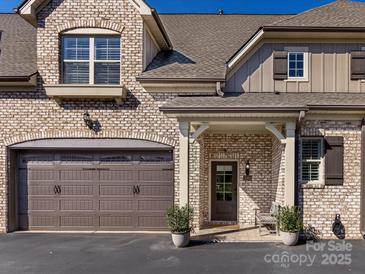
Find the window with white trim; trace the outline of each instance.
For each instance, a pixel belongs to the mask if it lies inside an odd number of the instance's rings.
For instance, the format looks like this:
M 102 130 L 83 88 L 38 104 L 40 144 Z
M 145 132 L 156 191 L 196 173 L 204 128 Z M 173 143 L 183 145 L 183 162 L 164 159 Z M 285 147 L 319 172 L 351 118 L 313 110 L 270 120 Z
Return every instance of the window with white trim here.
M 120 37 L 114 36 L 64 36 L 62 40 L 62 82 L 65 84 L 89 84 L 118 85 L 120 84 Z
M 291 78 L 304 78 L 305 76 L 305 66 L 304 68 L 305 62 L 305 53 L 303 52 L 289 52 L 288 55 L 288 77 Z
M 324 145 L 323 138 L 303 138 L 301 142 L 301 182 L 313 182 L 318 183 L 322 181 L 323 174 L 323 151 L 324 151 L 323 147 Z

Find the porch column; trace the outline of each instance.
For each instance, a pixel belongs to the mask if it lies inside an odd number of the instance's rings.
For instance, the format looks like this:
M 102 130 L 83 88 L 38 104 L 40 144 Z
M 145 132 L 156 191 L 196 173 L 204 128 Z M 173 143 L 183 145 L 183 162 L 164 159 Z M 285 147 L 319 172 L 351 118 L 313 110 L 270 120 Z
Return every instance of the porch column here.
M 179 146 L 179 166 L 180 192 L 179 198 L 180 206 L 184 206 L 188 204 L 189 200 L 189 134 L 190 122 L 180 122 L 179 125 L 180 134 L 179 141 L 180 139 Z
M 285 160 L 285 197 L 284 195 L 285 201 L 285 205 L 291 206 L 295 206 L 295 138 L 296 122 L 287 122 L 286 125 Z

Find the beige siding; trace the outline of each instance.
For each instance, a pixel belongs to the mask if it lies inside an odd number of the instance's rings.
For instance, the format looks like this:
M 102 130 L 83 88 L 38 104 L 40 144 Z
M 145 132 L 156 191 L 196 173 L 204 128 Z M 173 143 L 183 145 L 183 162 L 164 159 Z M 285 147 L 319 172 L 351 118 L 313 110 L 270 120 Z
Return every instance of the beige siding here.
M 350 76 L 351 60 L 351 52 L 360 50 L 365 44 L 357 43 L 339 43 L 265 43 L 242 64 L 240 68 L 231 75 L 229 75 L 226 87 L 226 92 L 271 92 L 275 91 L 284 92 L 365 92 L 365 81 L 352 81 Z M 275 50 L 283 51 L 285 47 L 307 47 L 309 52 L 308 55 L 308 79 L 304 81 L 279 80 L 273 81 L 273 63 L 272 52 Z
M 145 68 L 150 64 L 154 57 L 158 54 L 159 50 L 159 49 L 155 42 L 148 31 L 146 25 L 144 28 L 144 68 Z

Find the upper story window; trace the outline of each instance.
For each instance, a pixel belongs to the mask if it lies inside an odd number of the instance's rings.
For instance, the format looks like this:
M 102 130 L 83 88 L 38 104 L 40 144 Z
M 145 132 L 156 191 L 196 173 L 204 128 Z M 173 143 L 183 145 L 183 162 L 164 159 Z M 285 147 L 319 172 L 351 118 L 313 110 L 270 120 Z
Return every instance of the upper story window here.
M 115 36 L 64 36 L 62 40 L 62 78 L 64 84 L 93 84 L 120 85 L 120 38 Z
M 323 173 L 323 157 L 324 145 L 323 138 L 303 138 L 301 144 L 301 182 L 312 182 L 317 183 L 322 181 Z
M 289 52 L 288 55 L 288 76 L 291 78 L 300 78 L 304 77 L 304 53 L 302 52 Z

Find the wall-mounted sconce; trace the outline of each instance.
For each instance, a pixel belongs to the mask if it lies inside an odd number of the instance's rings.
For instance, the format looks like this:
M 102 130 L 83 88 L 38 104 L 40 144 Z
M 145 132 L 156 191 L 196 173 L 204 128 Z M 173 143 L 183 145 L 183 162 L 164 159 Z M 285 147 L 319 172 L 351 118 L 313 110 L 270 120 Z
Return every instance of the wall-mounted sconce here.
M 94 131 L 96 133 L 100 131 L 101 130 L 101 126 L 99 121 L 97 120 L 93 120 L 88 112 L 85 112 L 83 116 L 83 119 L 85 124 L 89 129 Z
M 246 176 L 249 176 L 250 174 L 250 163 L 251 162 L 247 161 L 245 167 L 245 172 Z

